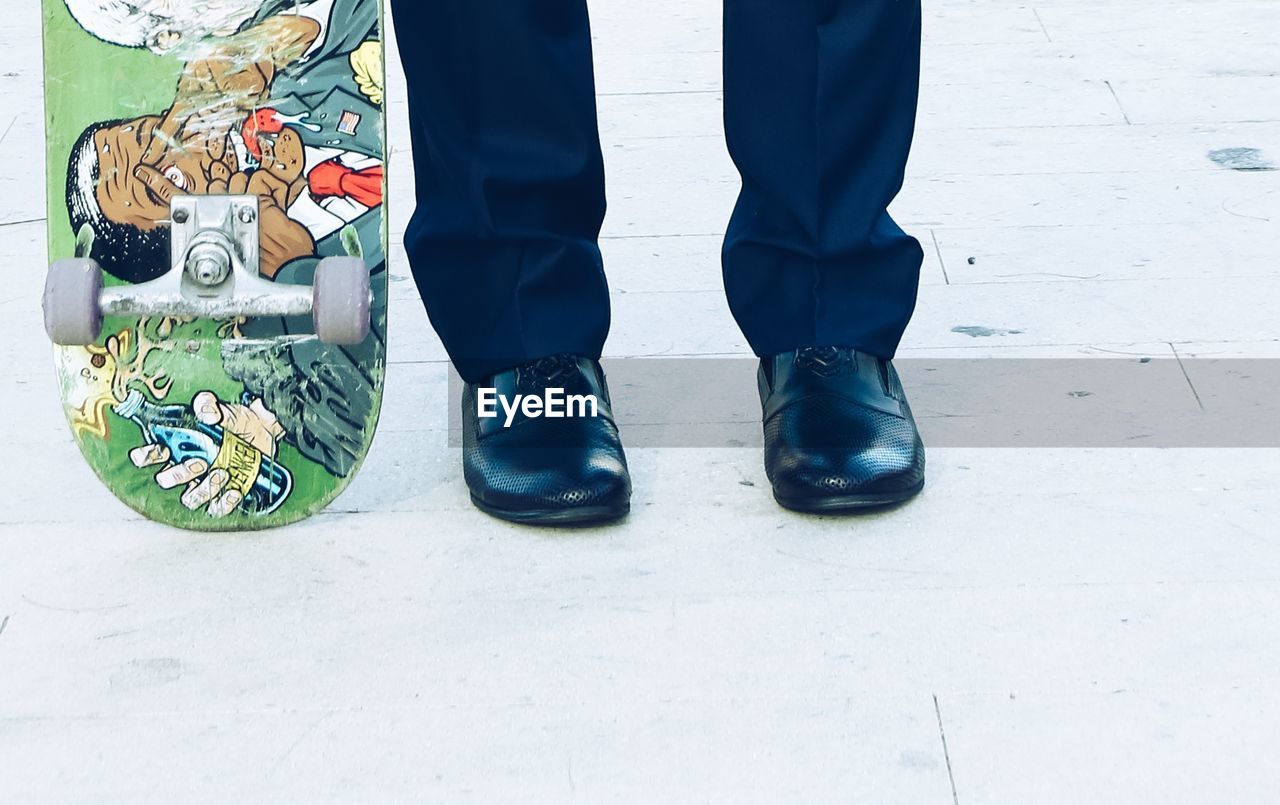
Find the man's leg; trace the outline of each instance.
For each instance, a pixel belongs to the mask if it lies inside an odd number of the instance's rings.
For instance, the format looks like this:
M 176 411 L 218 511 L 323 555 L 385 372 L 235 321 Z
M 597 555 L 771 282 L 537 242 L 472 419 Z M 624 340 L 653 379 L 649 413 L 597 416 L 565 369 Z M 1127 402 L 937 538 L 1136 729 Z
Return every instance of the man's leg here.
M 892 357 L 914 308 L 922 254 L 919 244 L 896 225 L 886 209 L 900 188 L 913 134 L 919 82 L 920 0 L 725 0 L 725 115 L 729 149 L 743 177 L 743 190 L 729 227 L 724 253 L 725 286 L 730 305 L 752 348 L 762 357 L 806 346 L 848 345 L 885 358 Z
M 629 512 L 630 477 L 598 360 L 609 326 L 609 300 L 597 240 L 605 209 L 603 164 L 598 135 L 589 26 L 585 0 L 392 0 L 408 85 L 418 204 L 404 240 L 414 274 L 432 322 L 466 384 L 463 395 L 463 467 L 473 503 L 494 516 L 525 523 L 566 525 L 614 520 Z M 488 418 L 480 414 L 486 394 L 515 404 L 520 396 L 541 396 L 551 389 L 599 400 L 591 416 Z
M 416 281 L 433 324 L 463 379 L 471 381 L 528 361 L 564 352 L 598 359 L 609 327 L 609 301 L 597 239 L 605 210 L 603 165 L 598 136 L 590 34 L 585 0 L 391 0 L 408 86 L 410 120 L 417 178 L 417 208 L 404 238 Z
M 893 222 L 886 208 L 900 189 L 913 134 L 919 84 L 920 0 L 725 0 L 725 115 L 729 149 L 743 177 L 743 189 L 728 229 L 724 251 L 725 287 L 731 309 L 761 362 L 760 382 L 765 419 L 766 464 L 778 501 L 794 509 L 829 511 L 898 502 L 916 493 L 924 483 L 924 454 L 905 398 L 890 362 L 914 309 L 922 256 L 920 245 Z

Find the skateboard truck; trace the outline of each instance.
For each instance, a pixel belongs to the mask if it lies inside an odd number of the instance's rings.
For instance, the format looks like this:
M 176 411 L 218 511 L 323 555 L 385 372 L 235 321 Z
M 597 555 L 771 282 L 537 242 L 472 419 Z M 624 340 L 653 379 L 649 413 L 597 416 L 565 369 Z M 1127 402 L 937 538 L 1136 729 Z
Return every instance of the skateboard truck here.
M 61 345 L 88 345 L 99 339 L 103 316 L 135 317 L 156 315 L 218 319 L 273 316 L 278 317 L 312 316 L 317 337 L 329 344 L 358 344 L 369 334 L 371 300 L 368 268 L 359 257 L 329 257 L 318 262 L 312 286 L 275 283 L 260 276 L 259 209 L 257 196 L 175 196 L 170 205 L 170 270 L 147 283 L 103 287 L 102 272 L 96 262 L 87 256 L 55 262 L 50 270 L 44 294 L 45 327 L 53 341 Z

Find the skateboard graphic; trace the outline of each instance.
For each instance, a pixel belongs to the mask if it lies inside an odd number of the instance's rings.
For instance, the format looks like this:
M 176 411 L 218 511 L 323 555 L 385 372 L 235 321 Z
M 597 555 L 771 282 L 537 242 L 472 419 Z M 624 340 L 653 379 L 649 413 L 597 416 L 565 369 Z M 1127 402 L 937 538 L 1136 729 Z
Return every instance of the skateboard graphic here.
M 297 522 L 327 506 L 353 479 L 368 449 L 379 415 L 385 370 L 386 303 L 385 136 L 381 0 L 43 0 L 50 269 L 43 302 L 65 413 L 84 458 L 114 495 L 151 520 L 195 530 L 249 530 Z

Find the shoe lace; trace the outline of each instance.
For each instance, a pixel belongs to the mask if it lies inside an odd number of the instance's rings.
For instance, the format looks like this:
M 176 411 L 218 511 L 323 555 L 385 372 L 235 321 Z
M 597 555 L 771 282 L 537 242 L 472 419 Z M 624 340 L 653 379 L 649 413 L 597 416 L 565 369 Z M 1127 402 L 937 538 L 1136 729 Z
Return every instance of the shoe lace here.
M 523 385 L 543 388 L 557 384 L 563 385 L 577 374 L 577 360 L 572 356 L 565 354 L 561 354 L 538 359 L 520 367 L 520 376 Z
M 825 346 L 823 347 L 807 347 L 797 350 L 797 356 L 795 362 L 797 368 L 815 373 L 821 376 L 829 376 L 839 372 L 849 359 L 849 351 L 837 347 Z

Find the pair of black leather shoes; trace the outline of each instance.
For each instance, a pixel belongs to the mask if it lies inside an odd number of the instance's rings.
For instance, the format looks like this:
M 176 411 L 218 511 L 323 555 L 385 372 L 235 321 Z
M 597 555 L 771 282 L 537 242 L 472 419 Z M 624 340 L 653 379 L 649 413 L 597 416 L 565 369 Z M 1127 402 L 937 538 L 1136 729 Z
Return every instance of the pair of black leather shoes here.
M 509 521 L 546 525 L 578 525 L 613 521 L 626 515 L 630 507 L 631 481 L 603 373 L 596 360 L 562 354 L 524 365 L 463 388 L 464 474 L 474 503 L 485 512 Z M 846 347 L 816 347 L 777 355 L 761 361 L 759 384 L 764 415 L 765 465 L 778 503 L 790 509 L 807 512 L 835 512 L 888 505 L 908 500 L 924 487 L 925 453 L 893 364 Z M 562 400 L 560 409 L 547 400 Z

